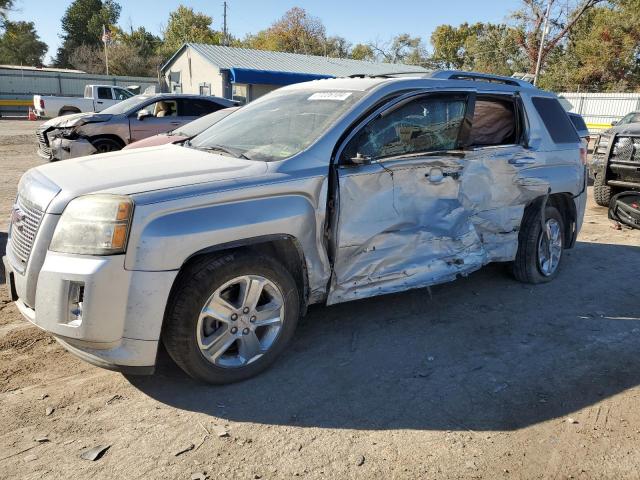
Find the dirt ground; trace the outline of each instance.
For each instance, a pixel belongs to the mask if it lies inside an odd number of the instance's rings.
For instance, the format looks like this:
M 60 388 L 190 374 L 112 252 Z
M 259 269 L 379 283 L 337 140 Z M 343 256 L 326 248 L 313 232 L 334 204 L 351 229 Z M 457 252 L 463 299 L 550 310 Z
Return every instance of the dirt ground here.
M 493 265 L 455 283 L 330 307 L 313 307 L 300 326 L 292 346 L 269 371 L 250 381 L 225 387 L 204 386 L 189 379 L 164 356 L 156 376 L 128 377 L 87 365 L 62 349 L 51 337 L 23 320 L 2 290 L 0 308 L 0 478 L 189 479 L 202 472 L 212 478 L 553 478 L 640 478 L 640 436 L 640 307 L 639 299 L 640 231 L 612 230 L 604 209 L 590 203 L 578 244 L 567 253 L 559 277 L 549 285 L 521 285 L 510 278 L 502 265 Z M 34 122 L 0 121 L 0 213 L 0 243 L 6 243 L 7 218 L 21 172 L 40 162 L 35 153 Z M 100 445 L 111 446 L 97 462 L 80 459 L 83 450 Z

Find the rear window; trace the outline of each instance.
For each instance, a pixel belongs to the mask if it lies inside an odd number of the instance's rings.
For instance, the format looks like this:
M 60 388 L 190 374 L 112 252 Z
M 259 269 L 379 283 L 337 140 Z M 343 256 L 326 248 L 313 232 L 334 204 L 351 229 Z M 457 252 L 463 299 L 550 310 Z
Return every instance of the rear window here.
M 587 128 L 586 124 L 581 116 L 577 115 L 570 115 L 570 118 L 576 129 L 579 131 L 587 130 Z
M 571 122 L 565 110 L 557 100 L 552 98 L 534 97 L 531 101 L 542 119 L 548 132 L 555 143 L 577 143 L 580 141 L 575 128 Z

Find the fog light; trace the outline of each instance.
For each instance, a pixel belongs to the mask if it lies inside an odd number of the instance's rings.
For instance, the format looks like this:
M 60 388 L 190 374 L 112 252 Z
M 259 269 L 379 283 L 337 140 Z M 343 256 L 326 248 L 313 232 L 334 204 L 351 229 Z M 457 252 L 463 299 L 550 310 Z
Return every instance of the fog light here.
M 71 326 L 80 326 L 82 322 L 82 316 L 84 292 L 84 283 L 80 282 L 69 282 L 68 312 L 68 320 L 67 324 Z

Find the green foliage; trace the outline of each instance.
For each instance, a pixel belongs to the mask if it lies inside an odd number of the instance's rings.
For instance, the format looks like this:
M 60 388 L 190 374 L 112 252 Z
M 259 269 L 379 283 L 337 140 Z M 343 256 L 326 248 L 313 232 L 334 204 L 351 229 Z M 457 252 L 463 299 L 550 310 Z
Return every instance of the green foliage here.
M 163 40 L 159 52 L 165 59 L 174 54 L 182 44 L 188 42 L 213 44 L 217 45 L 221 44 L 223 37 L 222 32 L 212 29 L 213 19 L 205 14 L 197 13 L 191 8 L 180 5 L 175 11 L 170 14 L 168 23 L 163 33 Z
M 4 30 L 0 37 L 0 64 L 41 66 L 45 55 L 48 49 L 46 43 L 42 42 L 36 32 L 35 27 L 33 22 L 25 22 L 21 21 L 15 22 L 7 20 L 3 23 Z
M 373 61 L 375 57 L 374 53 L 372 49 L 369 45 L 361 44 L 361 43 L 355 45 L 351 50 L 350 54 L 350 58 L 357 60 Z
M 381 43 L 377 42 L 368 44 L 373 52 L 375 60 L 390 63 L 403 63 L 411 65 L 426 65 L 428 62 L 426 49 L 421 38 L 422 37 L 413 37 L 405 33 L 394 37 L 388 42 Z
M 314 55 L 325 55 L 326 40 L 326 29 L 319 19 L 310 15 L 303 8 L 295 7 L 288 11 L 268 28 L 245 38 L 244 46 L 248 48 Z
M 640 0 L 633 0 L 596 8 L 586 14 L 570 33 L 566 44 L 551 56 L 541 78 L 541 86 L 558 91 L 627 91 L 640 90 Z
M 119 4 L 113 0 L 74 0 L 67 9 L 62 19 L 63 43 L 58 50 L 54 63 L 56 67 L 68 68 L 72 66 L 69 60 L 69 56 L 74 50 L 82 45 L 101 46 L 101 41 L 103 26 L 111 29 L 116 23 L 120 15 L 121 8 Z

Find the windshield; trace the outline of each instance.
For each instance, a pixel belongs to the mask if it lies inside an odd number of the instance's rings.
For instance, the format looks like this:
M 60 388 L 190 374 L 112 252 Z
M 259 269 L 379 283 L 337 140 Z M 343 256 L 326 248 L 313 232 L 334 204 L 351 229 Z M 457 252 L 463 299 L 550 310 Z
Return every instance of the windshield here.
M 347 111 L 363 96 L 365 92 L 332 90 L 328 91 L 308 90 L 295 90 L 270 94 L 243 107 L 234 114 L 225 118 L 209 129 L 194 138 L 191 143 L 192 147 L 204 149 L 220 149 L 235 152 L 240 156 L 254 160 L 275 161 L 288 158 L 307 148 L 325 132 L 331 124 Z
M 199 118 L 182 126 L 179 127 L 171 132 L 171 135 L 181 136 L 190 138 L 197 135 L 238 109 L 240 107 L 231 107 L 222 109 Z
M 137 95 L 117 103 L 101 111 L 100 113 L 118 115 L 126 112 L 130 110 L 136 106 L 136 105 L 141 104 L 147 100 L 152 97 L 148 95 Z

